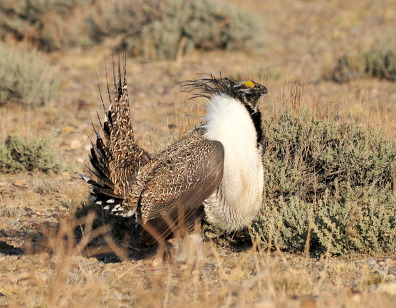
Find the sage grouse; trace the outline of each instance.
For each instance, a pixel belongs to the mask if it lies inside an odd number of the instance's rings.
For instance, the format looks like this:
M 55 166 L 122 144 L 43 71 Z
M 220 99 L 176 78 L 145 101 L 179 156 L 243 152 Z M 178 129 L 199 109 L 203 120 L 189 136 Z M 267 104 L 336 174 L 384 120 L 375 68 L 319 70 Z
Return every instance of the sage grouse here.
M 129 217 L 134 216 L 140 229 L 139 236 L 144 237 L 146 242 L 158 242 L 168 238 L 179 226 L 193 222 L 200 215 L 204 215 L 207 222 L 226 231 L 235 231 L 248 225 L 254 218 L 262 203 L 263 181 L 263 168 L 261 155 L 263 134 L 261 124 L 261 114 L 258 108 L 258 102 L 262 95 L 268 92 L 266 87 L 253 81 L 235 81 L 231 79 L 211 75 L 207 78 L 182 83 L 187 91 L 193 93 L 192 98 L 201 96 L 207 98 L 208 103 L 203 125 L 191 131 L 160 153 L 152 157 L 136 143 L 133 132 L 126 77 L 126 67 L 124 63 L 123 75 L 119 66 L 118 75 L 114 77 L 115 95 L 112 100 L 108 84 L 107 88 L 110 104 L 107 111 L 104 105 L 105 115 L 102 125 L 103 138 L 96 130 L 96 144 L 92 143 L 89 158 L 92 166 L 90 170 L 94 177 L 81 176 L 90 184 L 91 200 L 114 214 Z

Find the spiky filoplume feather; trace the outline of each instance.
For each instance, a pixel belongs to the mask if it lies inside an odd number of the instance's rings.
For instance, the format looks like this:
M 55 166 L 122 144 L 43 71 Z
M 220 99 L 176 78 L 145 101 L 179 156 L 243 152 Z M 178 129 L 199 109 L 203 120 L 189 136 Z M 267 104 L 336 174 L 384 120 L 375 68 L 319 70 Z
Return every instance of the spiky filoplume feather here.
M 96 143 L 91 142 L 91 146 L 89 158 L 93 169 L 89 168 L 90 172 L 97 180 L 83 176 L 83 179 L 89 183 L 91 187 L 91 200 L 113 211 L 123 213 L 122 203 L 130 190 L 130 186 L 135 182 L 136 176 L 139 169 L 150 160 L 149 154 L 140 147 L 135 141 L 131 116 L 127 86 L 126 71 L 126 65 L 124 62 L 123 75 L 121 75 L 121 68 L 119 64 L 118 69 L 118 74 L 116 76 L 113 62 L 114 88 L 114 99 L 112 99 L 108 83 L 107 90 L 109 98 L 109 107 L 107 111 L 99 88 L 99 90 L 105 115 L 103 125 L 98 115 L 99 122 L 101 123 L 103 136 L 93 127 L 96 134 Z
M 262 95 L 269 93 L 266 87 L 258 83 L 251 81 L 242 81 L 238 82 L 228 78 L 223 78 L 220 73 L 220 78 L 216 78 L 214 75 L 210 74 L 209 78 L 205 78 L 196 80 L 190 80 L 182 83 L 187 89 L 188 92 L 193 92 L 195 93 L 191 98 L 203 97 L 209 99 L 215 96 L 224 95 L 234 98 L 242 102 L 245 107 L 248 111 L 257 131 L 257 142 L 262 143 L 263 136 L 261 112 L 258 108 L 258 101 Z
M 263 170 L 261 158 L 261 143 L 262 139 L 261 114 L 258 108 L 258 102 L 261 96 L 268 92 L 265 87 L 252 81 L 235 81 L 230 79 L 211 77 L 182 83 L 188 90 L 195 93 L 193 97 L 201 96 L 209 99 L 205 125 L 191 131 L 169 147 L 152 158 L 137 145 L 134 137 L 126 81 L 126 69 L 124 64 L 123 77 L 119 68 L 114 84 L 116 92 L 113 103 L 109 94 L 110 106 L 102 126 L 104 139 L 97 133 L 96 145 L 92 145 L 90 160 L 97 180 L 82 176 L 91 185 L 91 195 L 96 202 L 113 213 L 125 216 L 133 216 L 142 227 L 140 235 L 148 242 L 160 241 L 166 238 L 181 226 L 192 222 L 204 213 L 208 221 L 228 231 L 232 231 L 242 228 L 251 222 L 261 205 L 263 185 Z

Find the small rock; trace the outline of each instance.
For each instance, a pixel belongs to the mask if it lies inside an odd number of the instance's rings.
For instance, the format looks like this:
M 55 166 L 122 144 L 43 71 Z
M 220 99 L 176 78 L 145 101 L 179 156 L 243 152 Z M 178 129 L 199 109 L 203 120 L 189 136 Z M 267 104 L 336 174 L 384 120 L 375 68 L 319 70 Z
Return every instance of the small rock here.
M 362 301 L 362 293 L 359 291 L 352 291 L 351 295 L 350 296 L 353 301 L 359 303 Z
M 384 258 L 385 265 L 389 267 L 393 267 L 395 265 L 395 261 L 391 260 L 393 259 L 389 257 L 385 257 L 387 258 Z
M 26 185 L 26 180 L 24 179 L 17 179 L 14 181 L 14 185 L 17 186 L 18 186 L 22 187 Z
M 156 257 L 152 262 L 151 266 L 152 265 L 154 267 L 158 267 L 162 265 L 163 263 L 163 259 L 160 257 Z
M 63 127 L 62 132 L 62 134 L 66 135 L 72 133 L 74 130 L 74 128 L 70 126 L 65 126 L 67 127 Z
M 385 266 L 386 265 L 384 261 L 380 261 L 378 264 L 381 266 Z
M 371 266 L 378 264 L 376 263 L 378 262 L 374 259 L 369 259 L 367 262 L 368 265 Z
M 300 297 L 300 307 L 303 308 L 315 308 L 316 306 L 316 298 L 312 296 L 306 295 L 308 296 L 304 296 Z
M 70 146 L 72 149 L 77 149 L 81 148 L 81 144 L 80 141 L 79 141 L 75 139 L 71 141 Z

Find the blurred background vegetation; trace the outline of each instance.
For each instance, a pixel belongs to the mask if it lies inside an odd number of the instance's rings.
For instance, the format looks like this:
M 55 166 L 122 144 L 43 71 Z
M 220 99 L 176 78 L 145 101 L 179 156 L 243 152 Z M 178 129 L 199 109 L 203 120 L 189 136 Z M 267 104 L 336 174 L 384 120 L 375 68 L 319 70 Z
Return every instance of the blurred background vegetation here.
M 263 104 L 265 141 L 265 205 L 253 228 L 261 244 L 286 250 L 323 252 L 328 250 L 334 254 L 394 252 L 396 240 L 396 140 L 396 99 L 395 92 L 396 70 L 396 8 L 391 0 L 365 1 L 278 1 L 274 3 L 267 1 L 120 0 L 116 1 L 94 0 L 0 0 L 0 114 L 3 120 L 0 127 L 0 169 L 2 173 L 33 172 L 59 172 L 66 165 L 70 173 L 82 168 L 85 157 L 84 146 L 87 142 L 85 126 L 89 125 L 89 112 L 99 108 L 95 71 L 101 84 L 105 83 L 103 64 L 106 56 L 125 52 L 128 58 L 129 82 L 135 113 L 136 133 L 144 146 L 153 152 L 198 122 L 203 110 L 192 103 L 186 103 L 177 86 L 178 81 L 197 77 L 196 73 L 218 73 L 241 79 L 251 78 L 267 85 L 270 91 Z M 56 148 L 47 138 L 56 139 Z M 38 138 L 23 137 L 37 134 Z
M 210 50 L 219 49 L 248 49 L 254 47 L 258 44 L 259 33 L 258 16 L 251 12 L 239 9 L 235 6 L 224 2 L 205 0 L 201 1 L 185 0 L 168 0 L 164 1 L 152 0 L 147 1 L 137 0 L 124 0 L 113 2 L 101 0 L 90 0 L 86 1 L 76 0 L 69 1 L 61 0 L 39 1 L 24 0 L 20 1 L 3 1 L 0 5 L 0 20 L 2 20 L 2 40 L 13 39 L 19 41 L 28 41 L 40 50 L 48 52 L 76 48 L 88 48 L 108 40 L 112 41 L 112 47 L 116 50 L 125 50 L 128 54 L 141 56 L 147 59 L 173 59 L 186 53 L 192 49 Z

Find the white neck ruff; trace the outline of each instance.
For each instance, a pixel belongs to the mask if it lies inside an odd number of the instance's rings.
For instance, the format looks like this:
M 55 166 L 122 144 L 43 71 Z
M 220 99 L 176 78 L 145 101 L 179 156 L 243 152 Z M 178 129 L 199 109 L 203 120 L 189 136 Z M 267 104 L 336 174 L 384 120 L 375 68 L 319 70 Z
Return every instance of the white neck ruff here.
M 241 102 L 233 98 L 226 95 L 216 95 L 208 102 L 207 113 L 205 117 L 206 122 L 203 126 L 205 129 L 205 138 L 219 141 L 223 144 L 225 153 L 224 162 L 224 172 L 222 181 L 218 190 L 205 201 L 205 210 L 208 221 L 213 224 L 228 231 L 234 231 L 240 229 L 249 224 L 253 220 L 261 206 L 262 201 L 263 183 L 263 171 L 262 158 L 259 150 L 257 146 L 257 133 L 252 120 L 248 112 Z

